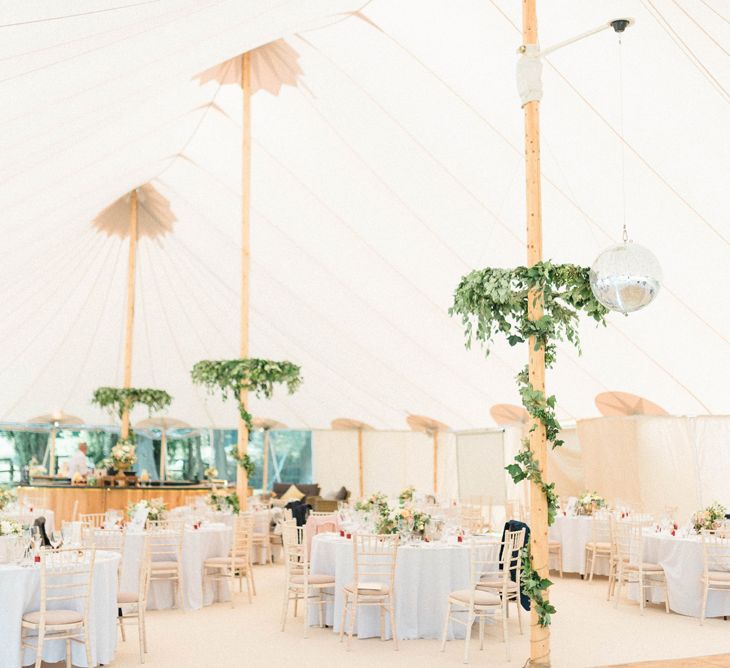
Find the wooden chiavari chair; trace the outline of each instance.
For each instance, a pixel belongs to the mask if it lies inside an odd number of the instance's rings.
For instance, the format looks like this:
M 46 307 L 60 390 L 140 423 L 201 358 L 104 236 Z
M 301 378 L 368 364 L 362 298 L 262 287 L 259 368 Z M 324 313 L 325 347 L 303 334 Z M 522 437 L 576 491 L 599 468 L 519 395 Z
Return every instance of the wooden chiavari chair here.
M 297 527 L 294 519 L 284 523 L 282 535 L 286 576 L 286 588 L 282 614 L 282 631 L 284 631 L 290 601 L 294 600 L 294 612 L 296 617 L 298 603 L 300 599 L 304 601 L 304 638 L 308 636 L 309 620 L 309 608 L 312 603 L 318 606 L 319 622 L 320 627 L 324 626 L 323 617 L 323 609 L 327 602 L 326 595 L 332 600 L 334 596 L 335 577 L 323 574 L 314 574 L 310 572 L 309 556 L 305 536 L 304 527 Z M 316 601 L 312 602 L 315 597 Z
M 492 545 L 477 542 L 472 539 L 469 545 L 470 553 L 470 585 L 468 589 L 456 591 L 449 594 L 440 650 L 445 651 L 449 622 L 453 622 L 465 626 L 464 664 L 469 662 L 469 654 L 471 630 L 475 621 L 479 621 L 480 651 L 484 647 L 484 624 L 487 618 L 500 616 L 506 655 L 509 661 L 508 623 L 508 605 L 510 600 L 516 600 L 519 612 L 520 606 L 518 586 L 511 579 L 511 572 L 515 570 L 519 582 L 520 553 L 525 534 L 524 530 L 508 532 L 502 544 Z M 466 621 L 462 618 L 466 613 Z
M 703 571 L 701 576 L 702 600 L 700 622 L 702 626 L 706 617 L 707 603 L 710 590 L 722 591 L 726 592 L 730 591 L 730 534 L 725 528 L 715 531 L 702 531 L 701 536 L 703 551 Z
M 89 611 L 95 559 L 94 548 L 75 549 L 42 550 L 40 554 L 40 607 L 38 611 L 24 613 L 21 625 L 21 647 L 35 649 L 36 655 L 35 668 L 41 668 L 44 642 L 52 640 L 66 640 L 66 665 L 71 666 L 72 642 L 84 644 L 88 666 L 94 666 L 89 631 Z
M 352 538 L 354 555 L 354 581 L 343 588 L 344 598 L 340 632 L 340 641 L 344 638 L 346 622 L 349 614 L 349 630 L 347 636 L 347 647 L 349 651 L 355 623 L 358 606 L 378 607 L 381 614 L 381 638 L 385 640 L 385 614 L 389 615 L 395 649 L 398 650 L 398 639 L 395 615 L 395 596 L 394 585 L 397 551 L 399 540 L 398 535 L 354 534 Z
M 640 609 L 642 616 L 646 600 L 646 590 L 656 587 L 663 588 L 665 595 L 665 610 L 669 613 L 668 591 L 666 577 L 662 565 L 644 561 L 644 549 L 643 530 L 648 524 L 644 521 L 615 521 L 614 528 L 617 568 L 616 576 L 617 590 L 614 604 L 616 608 L 621 598 L 622 585 L 638 584 Z
M 587 569 L 590 560 L 589 576 L 588 579 L 592 581 L 594 577 L 596 558 L 607 558 L 610 564 L 613 560 L 614 547 L 611 536 L 609 515 L 594 515 L 591 519 L 591 535 L 590 540 L 585 547 L 585 560 Z
M 169 582 L 174 586 L 175 600 L 178 607 L 184 609 L 183 555 L 184 523 L 165 520 L 159 520 L 147 522 L 147 538 L 150 561 L 150 582 L 161 581 Z
M 231 607 L 234 607 L 233 584 L 237 577 L 239 581 L 239 589 L 242 593 L 243 578 L 246 578 L 249 604 L 252 602 L 252 593 L 255 593 L 251 560 L 253 529 L 253 517 L 248 514 L 242 514 L 237 517 L 234 525 L 232 545 L 228 555 L 206 559 L 203 568 L 203 579 L 218 582 L 230 582 Z
M 151 572 L 151 557 L 149 547 L 148 537 L 146 535 L 143 540 L 142 555 L 136 591 L 125 591 L 119 590 L 117 595 L 118 619 L 122 640 L 126 642 L 125 621 L 131 621 L 138 625 L 138 632 L 140 663 L 145 663 L 145 654 L 148 650 L 147 643 L 146 612 Z

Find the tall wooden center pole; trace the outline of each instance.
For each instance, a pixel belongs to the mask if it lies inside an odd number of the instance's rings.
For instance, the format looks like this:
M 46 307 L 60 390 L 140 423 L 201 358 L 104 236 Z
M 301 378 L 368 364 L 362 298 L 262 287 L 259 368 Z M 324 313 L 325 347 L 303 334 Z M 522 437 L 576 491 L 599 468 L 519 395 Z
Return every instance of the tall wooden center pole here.
M 438 439 L 438 433 L 439 435 L 438 429 L 433 432 L 433 481 L 434 495 L 436 496 L 438 493 L 438 450 L 439 446 Z
M 364 476 L 363 453 L 363 429 L 359 428 L 357 431 L 358 435 L 358 461 L 359 483 L 359 498 L 364 498 Z
M 250 53 L 243 53 L 241 57 L 241 84 L 243 102 L 242 123 L 242 219 L 240 321 L 240 358 L 244 359 L 249 357 L 249 304 L 250 282 L 250 220 L 251 198 L 251 70 Z M 239 466 L 237 472 L 237 491 L 242 508 L 247 508 L 248 481 L 245 469 Z M 238 451 L 240 455 L 247 454 L 248 432 L 245 422 L 240 418 L 238 430 Z M 248 392 L 242 389 L 239 398 L 242 405 L 248 407 Z
M 268 486 L 268 469 L 269 447 L 269 429 L 265 427 L 264 432 L 264 443 L 263 466 L 263 471 L 262 488 L 264 493 L 266 493 Z
M 541 187 L 539 120 L 539 101 L 534 100 L 524 104 L 527 231 L 527 262 L 530 267 L 542 260 Z M 547 502 L 544 494 L 538 484 L 530 483 L 531 551 L 535 568 L 541 577 L 548 577 L 548 539 Z M 534 606 L 531 613 L 531 643 L 530 666 L 550 666 L 550 639 L 549 628 L 539 626 Z M 545 392 L 545 361 L 544 348 L 535 349 L 535 340 L 531 337 L 529 341 L 529 379 L 534 389 Z M 547 446 L 544 426 L 535 420 L 529 440 L 534 459 L 546 478 L 547 456 Z M 529 45 L 538 43 L 536 0 L 522 0 L 523 18 L 523 44 Z M 528 297 L 528 319 L 539 320 L 543 314 L 543 303 L 542 294 L 531 291 Z
M 127 305 L 125 335 L 124 366 L 123 388 L 131 388 L 132 357 L 135 302 L 136 252 L 138 236 L 138 199 L 137 190 L 133 189 L 130 195 L 130 219 L 127 294 Z M 121 439 L 129 438 L 129 410 L 125 405 L 122 416 Z

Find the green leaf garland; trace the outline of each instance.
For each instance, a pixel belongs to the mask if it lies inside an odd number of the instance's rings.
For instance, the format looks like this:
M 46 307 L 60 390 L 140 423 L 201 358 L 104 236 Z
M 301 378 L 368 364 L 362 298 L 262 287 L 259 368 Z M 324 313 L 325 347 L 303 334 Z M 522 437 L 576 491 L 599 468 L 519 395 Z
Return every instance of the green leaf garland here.
M 503 335 L 511 347 L 526 342 L 533 336 L 535 350 L 545 347 L 545 368 L 551 368 L 556 360 L 557 342 L 567 340 L 580 351 L 578 325 L 581 312 L 603 325 L 608 311 L 593 295 L 590 285 L 588 268 L 570 264 L 557 265 L 545 260 L 530 267 L 520 266 L 513 269 L 487 268 L 473 271 L 462 278 L 454 296 L 454 302 L 448 313 L 460 317 L 465 330 L 467 349 L 476 339 L 488 354 L 497 334 Z M 556 398 L 533 388 L 526 367 L 515 377 L 523 405 L 534 422 L 532 429 L 539 423 L 545 428 L 546 437 L 554 449 L 562 444 L 559 435 L 560 427 L 555 410 Z M 540 487 L 547 500 L 549 526 L 554 522 L 557 509 L 557 497 L 553 483 L 546 484 L 529 444 L 529 439 L 525 439 L 521 450 L 506 469 L 516 483 L 526 479 Z M 522 589 L 534 604 L 540 626 L 548 626 L 556 609 L 543 597 L 552 583 L 535 572 L 528 545 L 522 553 Z M 543 316 L 531 321 L 528 311 L 530 291 L 543 298 Z
M 302 383 L 300 366 L 287 361 L 275 361 L 252 358 L 250 359 L 216 360 L 204 360 L 196 363 L 191 372 L 192 382 L 206 387 L 211 392 L 218 390 L 225 401 L 232 394 L 238 404 L 239 414 L 249 430 L 253 428 L 251 415 L 239 399 L 241 390 L 252 392 L 258 397 L 271 398 L 275 383 L 286 384 L 289 394 L 294 393 Z
M 168 408 L 172 401 L 171 395 L 163 390 L 148 388 L 129 388 L 99 387 L 93 392 L 92 403 L 109 410 L 117 415 L 121 419 L 126 405 L 130 413 L 136 405 L 146 405 L 150 414 Z

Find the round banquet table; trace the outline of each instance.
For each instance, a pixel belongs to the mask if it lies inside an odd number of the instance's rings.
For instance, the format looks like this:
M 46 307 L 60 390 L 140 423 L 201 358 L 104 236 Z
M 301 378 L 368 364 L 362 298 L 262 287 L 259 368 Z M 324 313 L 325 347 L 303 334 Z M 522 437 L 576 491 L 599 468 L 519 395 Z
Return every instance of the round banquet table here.
M 24 650 L 21 663 L 20 637 L 22 617 L 24 613 L 38 610 L 40 606 L 40 570 L 38 566 L 23 567 L 15 564 L 1 564 L 0 569 L 0 666 L 11 668 L 34 663 L 36 657 L 33 649 Z M 117 642 L 116 618 L 117 614 L 117 571 L 120 555 L 111 552 L 97 551 L 95 561 L 89 617 L 92 657 L 96 664 L 109 664 L 113 660 Z M 63 661 L 66 653 L 65 640 L 57 640 L 44 642 L 43 661 L 50 663 Z M 73 665 L 78 666 L 87 666 L 85 649 L 82 644 L 72 643 Z M 83 612 L 83 603 L 78 603 L 77 609 Z M 62 604 L 67 607 L 70 603 L 66 601 Z
M 441 638 L 449 593 L 470 587 L 470 557 L 468 547 L 462 544 L 422 543 L 399 546 L 396 561 L 395 588 L 395 613 L 399 639 Z M 353 541 L 332 533 L 323 533 L 312 537 L 311 572 L 319 574 L 334 575 L 336 579 L 334 605 L 327 604 L 325 623 L 339 633 L 344 598 L 343 587 L 352 582 L 354 575 L 354 562 Z M 379 610 L 375 607 L 360 607 L 357 611 L 355 632 L 361 638 L 380 637 Z M 486 559 L 496 558 L 499 547 L 499 536 L 484 537 L 484 548 L 493 551 L 493 555 L 482 557 Z M 448 638 L 463 637 L 463 626 L 457 625 L 449 630 Z M 318 625 L 317 606 L 310 606 L 310 624 Z M 390 620 L 386 614 L 386 637 L 391 638 Z
M 183 591 L 184 607 L 188 609 L 198 609 L 217 601 L 230 601 L 230 593 L 228 583 L 203 582 L 203 565 L 205 560 L 212 557 L 226 556 L 229 552 L 232 542 L 232 528 L 222 523 L 204 525 L 199 529 L 185 527 L 182 549 L 183 573 Z M 134 592 L 138 591 L 139 572 L 142 556 L 144 537 L 144 532 L 130 528 L 126 533 L 120 590 L 127 592 Z M 151 582 L 148 598 L 148 609 L 165 609 L 174 607 L 174 584 L 162 581 Z
M 701 576 L 703 572 L 703 550 L 700 536 L 695 535 L 683 536 L 673 536 L 668 532 L 657 532 L 649 528 L 644 535 L 644 561 L 660 564 L 664 569 L 667 581 L 670 610 L 684 615 L 697 617 L 701 615 L 702 592 Z M 706 617 L 724 616 L 730 616 L 730 590 L 726 592 L 711 589 L 708 594 L 707 610 Z M 652 602 L 659 603 L 665 602 L 663 589 L 651 588 L 649 597 Z M 629 597 L 638 600 L 639 594 L 637 586 L 630 586 Z
M 591 541 L 592 517 L 588 516 L 573 516 L 557 515 L 554 523 L 549 529 L 549 540 L 560 542 L 562 546 L 562 571 L 576 573 L 583 575 L 589 570 L 586 566 L 586 545 Z M 594 574 L 599 575 L 608 575 L 609 566 L 608 558 L 599 556 L 596 560 Z M 550 559 L 550 568 L 558 570 L 557 556 L 553 554 Z

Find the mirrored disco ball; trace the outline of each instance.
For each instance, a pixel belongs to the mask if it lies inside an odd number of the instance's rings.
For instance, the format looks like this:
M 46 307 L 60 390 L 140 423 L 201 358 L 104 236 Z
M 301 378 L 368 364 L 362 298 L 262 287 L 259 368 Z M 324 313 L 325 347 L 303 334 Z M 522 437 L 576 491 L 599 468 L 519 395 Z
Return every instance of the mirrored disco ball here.
M 590 270 L 590 283 L 593 292 L 598 301 L 610 310 L 626 313 L 636 311 L 651 303 L 658 293 L 662 276 L 661 268 L 656 258 L 648 249 L 634 243 L 623 243 L 607 249 L 598 256 Z

